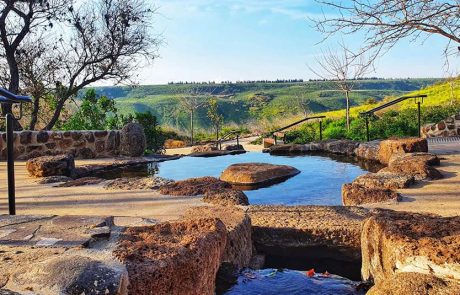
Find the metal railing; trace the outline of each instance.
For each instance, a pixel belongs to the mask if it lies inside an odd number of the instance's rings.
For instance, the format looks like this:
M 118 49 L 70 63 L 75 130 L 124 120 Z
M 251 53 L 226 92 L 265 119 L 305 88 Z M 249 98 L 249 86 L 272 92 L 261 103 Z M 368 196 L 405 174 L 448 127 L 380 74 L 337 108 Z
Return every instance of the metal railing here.
M 9 105 L 18 104 L 19 102 L 20 108 L 19 113 L 19 117 L 14 117 L 12 111 L 7 113 L 6 113 L 5 117 L 1 117 L 6 120 L 6 132 L 7 154 L 7 167 L 8 189 L 8 199 L 9 215 L 16 215 L 15 192 L 15 186 L 14 163 L 14 135 L 13 131 L 14 127 L 14 121 L 21 119 L 23 114 L 22 109 L 22 104 L 25 103 L 31 102 L 31 98 L 27 96 L 16 95 L 0 87 L 0 104 L 5 105 L 3 104 Z
M 376 112 L 394 105 L 404 101 L 408 99 L 414 99 L 416 104 L 417 104 L 418 114 L 418 135 L 420 138 L 421 134 L 421 105 L 426 97 L 428 96 L 426 95 L 415 95 L 411 96 L 403 96 L 389 102 L 383 104 L 370 110 L 365 112 L 361 112 L 360 115 L 361 117 L 365 118 L 366 124 L 366 135 L 367 141 L 370 141 L 369 124 L 369 120 L 370 118 L 375 116 L 375 112 Z
M 314 116 L 310 117 L 307 117 L 288 125 L 281 128 L 275 130 L 269 133 L 268 136 L 270 136 L 274 137 L 275 141 L 275 145 L 276 143 L 277 133 L 281 133 L 280 132 L 290 128 L 306 121 L 316 119 L 320 119 L 319 122 L 319 126 L 320 140 L 322 140 L 322 119 L 326 118 L 326 116 Z
M 233 131 L 226 134 L 220 138 L 216 141 L 217 148 L 220 150 L 222 150 L 222 143 L 230 141 L 235 140 L 235 138 L 230 138 L 230 136 L 235 135 L 236 135 L 236 140 L 238 147 L 239 145 L 239 141 L 240 133 L 242 132 L 238 131 Z

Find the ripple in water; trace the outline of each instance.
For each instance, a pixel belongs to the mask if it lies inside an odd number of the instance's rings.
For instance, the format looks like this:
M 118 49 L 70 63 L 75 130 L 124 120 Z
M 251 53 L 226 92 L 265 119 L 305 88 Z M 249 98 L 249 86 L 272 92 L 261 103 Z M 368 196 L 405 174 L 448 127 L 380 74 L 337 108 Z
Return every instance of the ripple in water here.
M 242 272 L 239 277 L 236 284 L 226 291 L 219 294 L 228 295 L 304 295 L 308 294 L 335 295 L 358 295 L 365 294 L 364 290 L 359 292 L 358 283 L 336 275 L 328 275 L 316 274 L 312 277 L 307 276 L 305 272 L 285 269 L 274 269 L 248 270 Z

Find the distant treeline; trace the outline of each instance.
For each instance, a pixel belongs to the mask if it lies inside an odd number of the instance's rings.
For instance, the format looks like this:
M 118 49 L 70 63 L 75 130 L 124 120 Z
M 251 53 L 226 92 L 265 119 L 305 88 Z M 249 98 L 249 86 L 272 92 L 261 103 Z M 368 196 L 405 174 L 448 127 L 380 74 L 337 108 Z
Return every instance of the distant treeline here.
M 278 79 L 276 80 L 248 80 L 226 81 L 217 82 L 215 81 L 202 81 L 204 82 L 188 81 L 168 82 L 168 85 L 204 85 L 227 84 L 247 84 L 270 83 L 300 83 L 307 82 L 303 79 Z M 365 77 L 361 78 L 351 79 L 352 80 L 362 81 L 369 80 L 406 80 L 417 79 L 408 77 L 404 79 L 398 78 L 393 78 L 371 77 Z M 308 82 L 319 82 L 323 81 L 332 82 L 337 80 L 331 79 L 309 79 Z

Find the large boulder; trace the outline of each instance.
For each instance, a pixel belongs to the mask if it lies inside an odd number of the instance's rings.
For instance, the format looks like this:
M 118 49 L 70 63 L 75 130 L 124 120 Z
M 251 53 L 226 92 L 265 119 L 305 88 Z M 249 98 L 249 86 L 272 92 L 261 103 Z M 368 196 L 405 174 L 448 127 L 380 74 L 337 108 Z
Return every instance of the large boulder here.
M 355 155 L 355 149 L 359 146 L 359 142 L 350 140 L 344 140 L 333 140 L 325 142 L 324 147 L 324 151 L 336 154 L 346 155 L 350 156 Z
M 384 172 L 377 173 L 369 173 L 358 176 L 352 183 L 368 188 L 393 189 L 400 189 L 409 187 L 410 185 L 414 183 L 414 177 L 410 175 L 406 175 L 398 173 Z
M 138 157 L 143 155 L 146 148 L 146 137 L 142 125 L 135 123 L 128 123 L 122 128 L 120 138 L 120 154 L 125 156 L 134 157 Z
M 221 175 L 220 179 L 227 182 L 238 185 L 258 185 L 285 180 L 300 173 L 300 171 L 293 167 L 285 165 L 276 165 L 264 163 L 243 163 L 241 164 L 234 164 L 225 169 Z
M 372 279 L 377 283 L 390 278 L 397 273 L 404 272 L 414 272 L 428 274 L 447 280 L 460 280 L 460 216 L 452 217 L 442 217 L 431 215 L 383 210 L 379 210 L 379 212 L 367 219 L 364 224 L 361 238 L 362 242 L 362 276 L 364 280 Z
M 246 195 L 243 191 L 231 189 L 224 189 L 226 190 L 214 191 L 209 191 L 204 194 L 203 201 L 209 203 L 217 205 L 226 206 L 231 206 L 240 205 L 244 206 L 249 205 L 248 197 Z
M 396 154 L 412 153 L 419 152 L 428 152 L 428 144 L 426 139 L 420 138 L 399 138 L 395 139 L 391 139 L 380 141 L 379 151 L 379 155 L 378 157 L 380 162 L 384 164 L 388 164 L 391 157 Z
M 287 155 L 304 154 L 310 152 L 309 145 L 295 144 L 283 144 L 281 145 L 275 145 L 270 147 L 269 152 L 272 155 Z
M 230 184 L 213 177 L 202 177 L 198 178 L 192 178 L 181 181 L 179 181 L 160 187 L 160 193 L 165 195 L 184 196 L 194 196 L 203 195 L 209 192 L 215 193 L 221 191 L 232 188 Z
M 358 158 L 371 161 L 379 161 L 379 152 L 380 140 L 377 140 L 373 141 L 361 143 L 360 143 L 358 147 L 355 149 L 355 153 Z
M 365 204 L 379 203 L 386 202 L 396 202 L 401 200 L 401 196 L 396 192 L 392 190 L 388 189 L 376 188 L 370 188 L 362 186 L 357 184 L 352 183 L 350 184 L 344 184 L 342 187 L 342 202 L 344 206 L 355 206 Z
M 72 172 L 75 167 L 74 157 L 71 155 L 58 155 L 56 156 L 45 156 L 29 159 L 26 163 L 26 168 L 30 176 L 37 177 L 62 176 L 70 176 Z
M 253 227 L 253 240 L 257 251 L 268 254 L 279 255 L 283 253 L 288 256 L 300 251 L 303 255 L 310 253 L 312 258 L 316 255 L 321 255 L 321 251 L 328 252 L 326 257 L 344 260 L 358 260 L 361 256 L 361 231 L 362 223 L 369 214 L 367 209 L 356 207 L 328 206 L 250 206 L 248 211 Z
M 394 275 L 389 278 L 379 282 L 366 293 L 368 295 L 421 295 L 421 294 L 428 295 L 445 295 L 460 294 L 460 283 L 450 280 L 445 280 L 432 275 L 412 272 L 402 272 Z
M 156 176 L 150 177 L 133 177 L 119 178 L 112 180 L 110 180 L 105 183 L 104 188 L 110 190 L 156 190 L 163 186 L 174 183 L 175 181 Z
M 393 155 L 390 159 L 387 167 L 382 170 L 384 171 L 402 174 L 413 176 L 416 180 L 431 179 L 437 179 L 444 178 L 440 171 L 433 167 L 440 164 L 439 158 L 435 155 L 424 153 L 407 153 L 409 154 L 397 155 Z
M 184 294 L 197 295 L 213 295 L 215 291 L 215 279 L 227 242 L 227 237 L 225 225 L 220 220 L 213 218 L 188 220 L 172 223 L 166 223 L 150 226 L 128 228 L 122 235 L 118 248 L 114 251 L 114 255 L 126 265 L 129 277 L 129 294 L 139 294 L 180 295 Z
M 207 206 L 203 206 L 190 209 L 186 212 L 185 217 L 186 219 L 209 218 L 215 217 L 221 220 L 225 224 L 227 232 L 227 241 L 223 256 L 222 255 L 221 263 L 227 263 L 232 265 L 236 269 L 240 269 L 249 265 L 252 255 L 252 234 L 251 221 L 248 215 L 241 209 L 218 206 L 209 207 Z

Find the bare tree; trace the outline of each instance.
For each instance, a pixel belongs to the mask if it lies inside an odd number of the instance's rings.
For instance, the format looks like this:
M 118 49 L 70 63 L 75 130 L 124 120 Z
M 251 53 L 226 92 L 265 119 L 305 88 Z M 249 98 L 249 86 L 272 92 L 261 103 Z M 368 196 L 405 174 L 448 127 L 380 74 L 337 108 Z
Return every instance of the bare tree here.
M 459 75 L 452 72 L 446 80 L 447 83 L 449 87 L 450 93 L 450 104 L 453 105 L 455 100 L 457 99 L 455 92 L 456 88 L 460 85 L 460 77 Z
M 29 35 L 45 28 L 52 28 L 54 22 L 61 20 L 68 9 L 72 6 L 72 2 L 67 0 L 47 0 L 39 1 L 31 0 L 27 1 L 11 0 L 0 0 L 0 39 L 1 43 L 0 50 L 0 57 L 7 66 L 7 72 L 8 88 L 12 93 L 18 93 L 20 85 L 20 74 L 17 55 L 21 51 L 21 47 L 23 43 Z M 7 104 L 2 106 L 2 113 L 12 112 L 12 106 Z M 21 126 L 16 123 L 15 129 L 21 129 Z
M 321 18 L 313 20 L 317 29 L 325 35 L 325 39 L 337 34 L 350 34 L 366 32 L 364 44 L 359 54 L 366 52 L 372 61 L 378 56 L 384 54 L 402 39 L 409 38 L 413 40 L 420 39 L 424 40 L 431 35 L 443 36 L 448 41 L 444 52 L 447 56 L 458 52 L 460 48 L 460 24 L 459 20 L 460 8 L 459 0 L 442 1 L 438 0 L 379 0 L 375 1 L 365 0 L 338 1 L 332 0 L 316 0 L 331 10 Z
M 78 6 L 74 5 L 73 0 L 15 1 L 0 0 L 4 10 L 0 16 L 0 35 L 5 34 L 6 36 L 17 35 L 16 39 L 2 38 L 4 52 L 0 56 L 6 59 L 10 74 L 10 90 L 16 92 L 20 90 L 21 82 L 25 85 L 31 82 L 29 69 L 20 69 L 21 64 L 19 60 L 23 55 L 29 59 L 33 57 L 35 64 L 50 64 L 50 59 L 59 66 L 50 68 L 46 80 L 36 81 L 37 89 L 43 85 L 44 89 L 52 91 L 56 99 L 51 116 L 43 129 L 52 129 L 58 121 L 67 102 L 72 99 L 86 86 L 102 80 L 115 83 L 130 82 L 143 62 L 148 62 L 155 58 L 161 39 L 151 34 L 153 10 L 145 0 L 102 0 L 78 2 Z M 26 53 L 30 49 L 26 45 L 38 40 L 42 42 L 46 53 L 34 55 Z M 34 99 L 34 106 L 32 117 L 41 108 L 40 97 Z M 35 127 L 37 119 L 33 117 L 29 127 Z M 19 17 L 25 19 L 17 24 L 13 21 Z M 2 21 L 2 16 L 10 18 Z M 33 76 L 40 77 L 36 71 Z M 15 44 L 14 50 L 9 48 Z M 15 33 L 23 27 L 22 31 Z
M 321 55 L 316 59 L 318 69 L 310 68 L 316 75 L 325 80 L 332 80 L 336 85 L 338 89 L 344 93 L 346 100 L 346 126 L 348 131 L 350 127 L 350 94 L 353 90 L 357 80 L 361 79 L 369 70 L 372 64 L 363 55 L 357 56 L 343 45 L 341 45 L 341 52 L 335 52 L 330 49 L 324 50 Z
M 180 93 L 178 97 L 180 105 L 187 110 L 190 116 L 190 133 L 191 145 L 195 144 L 194 143 L 194 124 L 195 114 L 197 110 L 203 107 L 208 103 L 208 99 L 212 94 L 213 91 L 210 92 L 206 91 L 199 87 L 191 87 Z
M 293 104 L 296 108 L 297 109 L 301 111 L 305 117 L 312 113 L 311 108 L 311 100 L 308 96 L 308 92 L 309 92 L 307 88 L 302 86 L 298 86 L 293 92 L 292 99 Z

